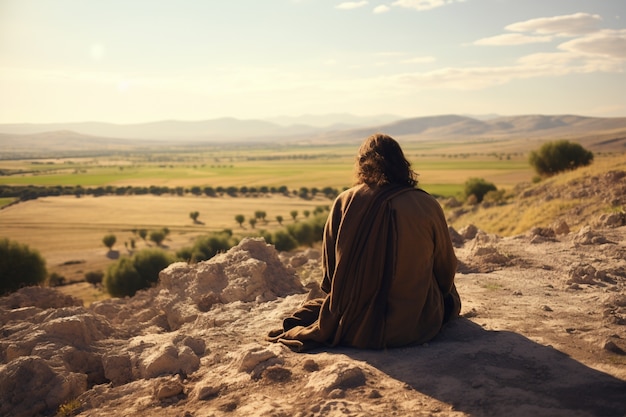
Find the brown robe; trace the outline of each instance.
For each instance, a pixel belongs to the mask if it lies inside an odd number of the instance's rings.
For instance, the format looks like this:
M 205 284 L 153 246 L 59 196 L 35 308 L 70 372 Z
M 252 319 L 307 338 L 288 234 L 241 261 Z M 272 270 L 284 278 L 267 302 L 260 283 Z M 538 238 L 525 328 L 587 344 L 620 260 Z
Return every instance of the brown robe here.
M 457 316 L 460 310 L 460 299 L 454 285 L 454 278 L 457 262 L 442 209 L 435 199 L 423 191 L 409 187 L 387 186 L 377 189 L 364 185 L 359 185 L 343 192 L 335 201 L 324 230 L 323 255 L 323 279 L 321 287 L 327 296 L 310 300 L 283 322 L 283 328 L 270 333 L 270 340 L 283 343 L 299 351 L 323 345 L 343 345 L 361 348 L 377 348 L 394 347 L 426 342 L 438 333 L 445 321 Z

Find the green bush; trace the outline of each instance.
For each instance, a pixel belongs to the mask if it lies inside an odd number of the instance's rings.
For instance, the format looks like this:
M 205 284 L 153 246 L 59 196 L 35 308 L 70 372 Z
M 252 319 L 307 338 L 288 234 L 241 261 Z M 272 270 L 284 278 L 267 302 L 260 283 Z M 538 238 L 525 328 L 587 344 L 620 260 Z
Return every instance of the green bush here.
M 85 273 L 85 281 L 93 285 L 93 286 L 97 286 L 102 283 L 104 277 L 104 273 L 101 271 L 90 271 Z
M 4 238 L 0 238 L 0 294 L 4 294 L 15 291 L 24 286 L 35 285 L 41 284 L 45 281 L 47 274 L 44 258 L 36 250 L 32 250 L 26 245 Z
M 481 178 L 469 178 L 464 185 L 464 195 L 466 199 L 473 195 L 475 196 L 477 203 L 480 203 L 488 192 L 497 190 L 497 187 L 492 183 L 485 180 Z
M 274 239 L 273 238 L 272 233 L 265 230 L 260 230 L 259 232 L 259 236 L 263 238 L 264 238 L 265 242 L 269 244 L 273 244 Z
M 47 281 L 48 286 L 53 287 L 61 286 L 65 284 L 67 279 L 63 276 L 55 272 L 53 272 L 48 276 Z
M 232 236 L 231 230 L 227 230 L 219 233 L 213 233 L 209 235 L 197 238 L 192 247 L 187 247 L 182 249 L 177 252 L 177 257 L 188 262 L 194 263 L 210 259 L 218 253 L 226 251 L 238 243 L 237 239 Z
M 277 230 L 272 236 L 272 242 L 275 247 L 277 251 L 289 251 L 294 249 L 298 247 L 298 243 L 294 237 L 285 230 Z
M 298 246 L 312 246 L 314 242 L 322 241 L 324 228 L 326 221 L 326 215 L 320 213 L 320 214 L 308 218 L 307 221 L 290 224 L 287 228 L 287 234 L 292 238 L 296 245 L 291 248 L 292 244 L 283 236 L 279 237 L 284 241 L 279 244 L 275 241 L 279 238 L 274 234 L 274 244 L 277 250 L 291 250 Z M 290 249 L 281 249 L 280 246 L 284 244 Z
M 327 220 L 327 214 L 320 213 L 311 218 L 310 222 L 313 227 L 313 231 L 316 241 L 322 241 L 323 239 L 324 228 Z
M 558 140 L 560 141 L 547 142 L 542 145 L 538 151 L 531 151 L 529 158 L 529 162 L 538 174 L 542 176 L 550 176 L 564 171 L 573 170 L 579 167 L 588 165 L 592 162 L 594 157 L 593 153 L 583 148 L 580 144 L 570 142 L 566 140 Z
M 158 279 L 159 272 L 165 268 L 174 261 L 173 257 L 168 254 L 164 251 L 159 249 L 145 249 L 138 252 L 131 257 L 123 257 L 109 267 L 103 281 L 104 287 L 109 294 L 115 297 L 133 296 L 139 290 L 147 288 L 156 283 Z
M 300 245 L 305 245 L 310 246 L 317 240 L 315 235 L 313 226 L 308 222 L 297 222 L 299 223 L 290 224 L 287 228 L 288 231 Z
M 164 230 L 154 230 L 150 232 L 149 239 L 153 242 L 158 246 L 160 246 L 165 239 L 166 237 L 166 231 Z

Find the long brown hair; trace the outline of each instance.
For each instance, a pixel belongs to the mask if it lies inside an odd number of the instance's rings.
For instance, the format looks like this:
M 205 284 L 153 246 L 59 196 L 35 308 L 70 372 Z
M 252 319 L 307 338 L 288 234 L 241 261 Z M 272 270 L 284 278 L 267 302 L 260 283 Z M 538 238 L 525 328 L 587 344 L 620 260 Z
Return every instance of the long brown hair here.
M 356 183 L 359 184 L 365 183 L 371 186 L 381 186 L 387 184 L 396 184 L 414 187 L 417 185 L 417 174 L 412 170 L 410 162 L 406 159 L 400 146 L 397 141 L 388 135 L 377 133 L 367 138 L 360 147 L 357 157 L 355 169 Z

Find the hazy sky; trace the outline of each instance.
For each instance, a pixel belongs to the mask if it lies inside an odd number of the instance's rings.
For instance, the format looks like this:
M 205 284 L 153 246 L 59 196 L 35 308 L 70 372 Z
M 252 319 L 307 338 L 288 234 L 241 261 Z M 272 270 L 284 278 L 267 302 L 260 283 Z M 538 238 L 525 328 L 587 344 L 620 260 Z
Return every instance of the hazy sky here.
M 100 121 L 119 123 L 145 122 L 165 119 L 198 120 L 222 117 L 265 118 L 283 115 L 350 113 L 357 115 L 393 114 L 408 117 L 442 114 L 574 114 L 594 116 L 626 116 L 626 0 L 389 0 L 385 1 L 271 0 L 0 0 L 0 123 Z

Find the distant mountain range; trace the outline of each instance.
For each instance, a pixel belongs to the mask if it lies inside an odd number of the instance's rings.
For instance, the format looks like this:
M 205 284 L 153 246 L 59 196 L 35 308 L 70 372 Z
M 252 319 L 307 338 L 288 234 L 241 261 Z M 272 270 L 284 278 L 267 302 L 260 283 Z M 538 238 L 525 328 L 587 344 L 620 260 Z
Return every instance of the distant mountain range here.
M 626 134 L 626 117 L 620 118 L 598 118 L 570 115 L 529 115 L 500 117 L 484 120 L 480 120 L 466 116 L 450 115 L 420 117 L 400 120 L 380 127 L 380 130 L 393 136 L 407 136 L 425 139 L 474 139 L 478 137 L 489 138 L 514 137 L 523 138 L 554 137 L 559 136 L 563 138 L 581 136 L 589 134 L 605 135 Z M 370 133 L 372 129 L 358 129 L 351 132 L 355 135 L 362 137 Z
M 583 139 L 594 146 L 626 151 L 626 118 L 600 118 L 570 115 L 531 115 L 492 117 L 445 115 L 399 119 L 391 115 L 360 117 L 344 114 L 322 116 L 282 117 L 270 121 L 227 118 L 199 121 L 161 121 L 137 124 L 118 124 L 94 122 L 41 124 L 0 124 L 0 152 L 33 148 L 44 149 L 52 146 L 56 149 L 106 149 L 154 145 L 162 142 L 182 144 L 205 142 L 264 142 L 278 140 L 284 141 L 331 142 L 337 143 L 359 141 L 376 132 L 382 132 L 406 140 L 467 140 L 508 138 L 531 139 L 544 138 Z

